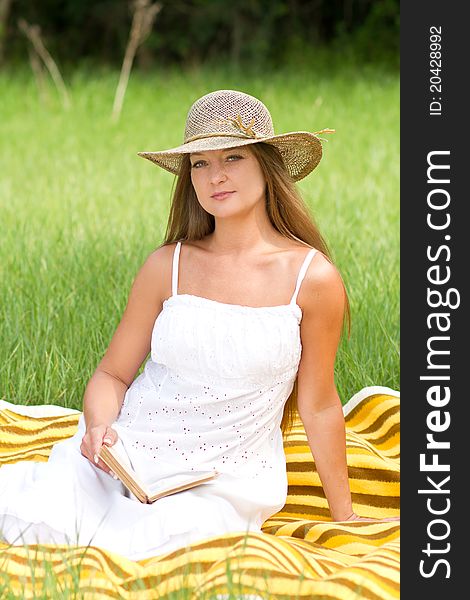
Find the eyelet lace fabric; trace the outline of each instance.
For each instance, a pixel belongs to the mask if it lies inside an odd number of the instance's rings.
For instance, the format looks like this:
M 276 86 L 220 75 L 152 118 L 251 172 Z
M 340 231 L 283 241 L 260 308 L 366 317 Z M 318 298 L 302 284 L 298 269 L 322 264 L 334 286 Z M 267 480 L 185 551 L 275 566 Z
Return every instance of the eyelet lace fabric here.
M 142 373 L 128 390 L 116 425 L 126 429 L 126 438 L 130 442 L 135 462 L 140 462 L 136 452 L 149 453 L 156 459 L 191 469 L 215 469 L 241 475 L 250 472 L 251 476 L 261 476 L 266 469 L 273 469 L 283 453 L 280 426 L 284 405 L 292 389 L 301 355 L 300 333 L 296 310 L 290 306 L 258 310 L 252 308 L 224 305 L 219 306 L 194 297 L 177 295 L 172 297 L 158 317 L 153 330 L 151 355 Z M 281 452 L 277 458 L 273 453 L 274 445 Z
M 290 303 L 285 305 L 256 307 L 224 303 L 194 295 L 177 293 L 178 271 L 181 242 L 177 243 L 174 254 L 172 277 L 172 295 L 165 301 L 153 327 L 151 342 L 151 354 L 142 372 L 127 391 L 119 417 L 114 425 L 126 439 L 131 460 L 138 466 L 143 455 L 187 470 L 214 469 L 239 477 L 262 478 L 267 474 L 274 486 L 285 486 L 285 462 L 280 425 L 285 404 L 292 390 L 301 356 L 300 324 L 303 313 L 296 301 L 301 282 L 316 251 L 312 248 L 306 255 L 297 278 L 296 288 Z
M 219 476 L 197 487 L 162 498 L 153 504 L 141 504 L 125 487 L 82 455 L 80 447 L 86 429 L 82 413 L 76 435 L 54 445 L 47 463 L 21 462 L 0 468 L 0 534 L 8 543 L 51 543 L 65 539 L 72 543 L 97 546 L 136 560 L 168 552 L 208 537 L 239 531 L 261 531 L 262 524 L 284 506 L 287 496 L 286 462 L 280 426 L 285 403 L 292 390 L 301 356 L 300 324 L 303 312 L 295 302 L 301 282 L 316 250 L 310 249 L 299 271 L 295 292 L 289 305 L 255 307 L 227 304 L 196 296 L 177 293 L 178 260 L 181 246 L 178 242 L 174 253 L 171 297 L 166 300 L 154 324 L 151 341 L 151 354 L 142 372 L 128 388 L 119 414 L 112 426 L 118 433 L 118 444 L 141 481 L 150 483 L 166 475 L 193 470 L 218 470 Z

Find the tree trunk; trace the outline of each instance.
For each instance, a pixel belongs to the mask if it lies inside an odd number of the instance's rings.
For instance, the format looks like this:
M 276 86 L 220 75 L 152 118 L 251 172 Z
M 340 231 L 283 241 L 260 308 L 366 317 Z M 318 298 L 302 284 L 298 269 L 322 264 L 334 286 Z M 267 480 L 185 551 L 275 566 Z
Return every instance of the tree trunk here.
M 149 34 L 156 16 L 163 6 L 159 1 L 151 5 L 149 4 L 150 0 L 136 0 L 133 5 L 134 9 L 134 13 L 128 41 L 122 66 L 119 80 L 115 95 L 112 112 L 112 120 L 116 122 L 120 116 L 135 55 L 139 46 Z
M 70 99 L 64 82 L 57 65 L 43 43 L 41 36 L 41 31 L 39 25 L 30 25 L 23 19 L 19 19 L 18 24 L 19 28 L 25 35 L 31 43 L 33 49 L 41 59 L 48 70 L 55 84 L 57 89 L 62 96 L 64 106 L 67 110 L 70 106 Z
M 44 73 L 44 69 L 42 64 L 37 54 L 34 49 L 30 46 L 28 49 L 29 58 L 32 70 L 34 75 L 38 90 L 40 102 L 44 105 L 48 104 L 49 99 Z

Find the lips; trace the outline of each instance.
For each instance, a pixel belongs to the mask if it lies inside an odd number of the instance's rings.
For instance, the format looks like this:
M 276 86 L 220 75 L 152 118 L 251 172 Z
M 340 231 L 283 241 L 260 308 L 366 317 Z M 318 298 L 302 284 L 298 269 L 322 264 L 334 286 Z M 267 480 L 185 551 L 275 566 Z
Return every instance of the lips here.
M 235 192 L 231 191 L 229 192 L 221 192 L 213 194 L 211 197 L 218 200 L 221 200 L 229 196 L 233 193 Z

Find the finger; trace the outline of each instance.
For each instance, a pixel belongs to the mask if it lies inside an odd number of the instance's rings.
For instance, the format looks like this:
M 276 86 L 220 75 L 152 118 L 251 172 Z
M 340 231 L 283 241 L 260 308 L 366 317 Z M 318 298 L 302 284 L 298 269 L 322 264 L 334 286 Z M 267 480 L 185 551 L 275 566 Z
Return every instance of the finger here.
M 100 467 L 98 468 L 103 468 L 103 463 L 99 457 L 99 456 L 96 452 L 93 456 L 93 460 L 95 464 L 95 466 Z
M 101 440 L 99 441 L 94 443 L 92 447 L 93 448 L 92 453 L 93 459 L 96 464 L 98 464 L 102 463 L 100 456 L 100 452 L 103 445 L 102 441 Z
M 116 431 L 110 427 L 107 427 L 105 435 L 102 443 L 106 443 L 108 445 L 114 445 L 118 439 L 118 435 Z
M 107 445 L 109 444 L 100 444 L 97 452 L 95 452 L 93 456 L 95 465 L 102 470 L 107 473 L 111 474 L 112 472 L 111 470 L 105 462 L 100 457 L 100 451 L 103 446 L 104 445 L 108 446 Z
M 89 443 L 87 443 L 83 440 L 80 449 L 82 455 L 91 462 L 94 463 L 93 458 L 94 456 Z
M 94 457 L 95 466 L 100 469 L 107 473 L 110 473 L 111 470 L 110 469 L 101 459 L 99 459 L 98 455 L 95 454 Z M 96 458 L 98 458 L 98 462 L 96 462 Z
M 100 445 L 97 450 L 93 453 L 93 461 L 94 463 L 97 467 L 106 471 L 108 470 L 108 468 L 104 462 L 102 460 L 99 455 L 102 445 Z
M 103 434 L 95 435 L 91 437 L 89 445 L 90 449 L 90 453 L 92 457 L 93 462 L 98 464 L 100 451 L 103 444 L 102 440 Z

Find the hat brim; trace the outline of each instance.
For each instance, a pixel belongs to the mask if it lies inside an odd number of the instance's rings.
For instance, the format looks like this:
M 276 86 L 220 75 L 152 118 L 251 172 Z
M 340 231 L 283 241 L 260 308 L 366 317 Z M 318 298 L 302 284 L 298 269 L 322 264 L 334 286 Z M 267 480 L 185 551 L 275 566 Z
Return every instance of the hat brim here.
M 322 158 L 322 145 L 320 139 L 314 134 L 310 132 L 290 132 L 269 137 L 261 138 L 241 138 L 226 136 L 209 137 L 195 140 L 165 151 L 155 152 L 138 152 L 138 155 L 152 162 L 173 174 L 178 175 L 184 154 L 200 151 L 205 151 L 234 148 L 262 142 L 276 146 L 282 155 L 286 168 L 294 181 L 299 181 L 315 169 Z

